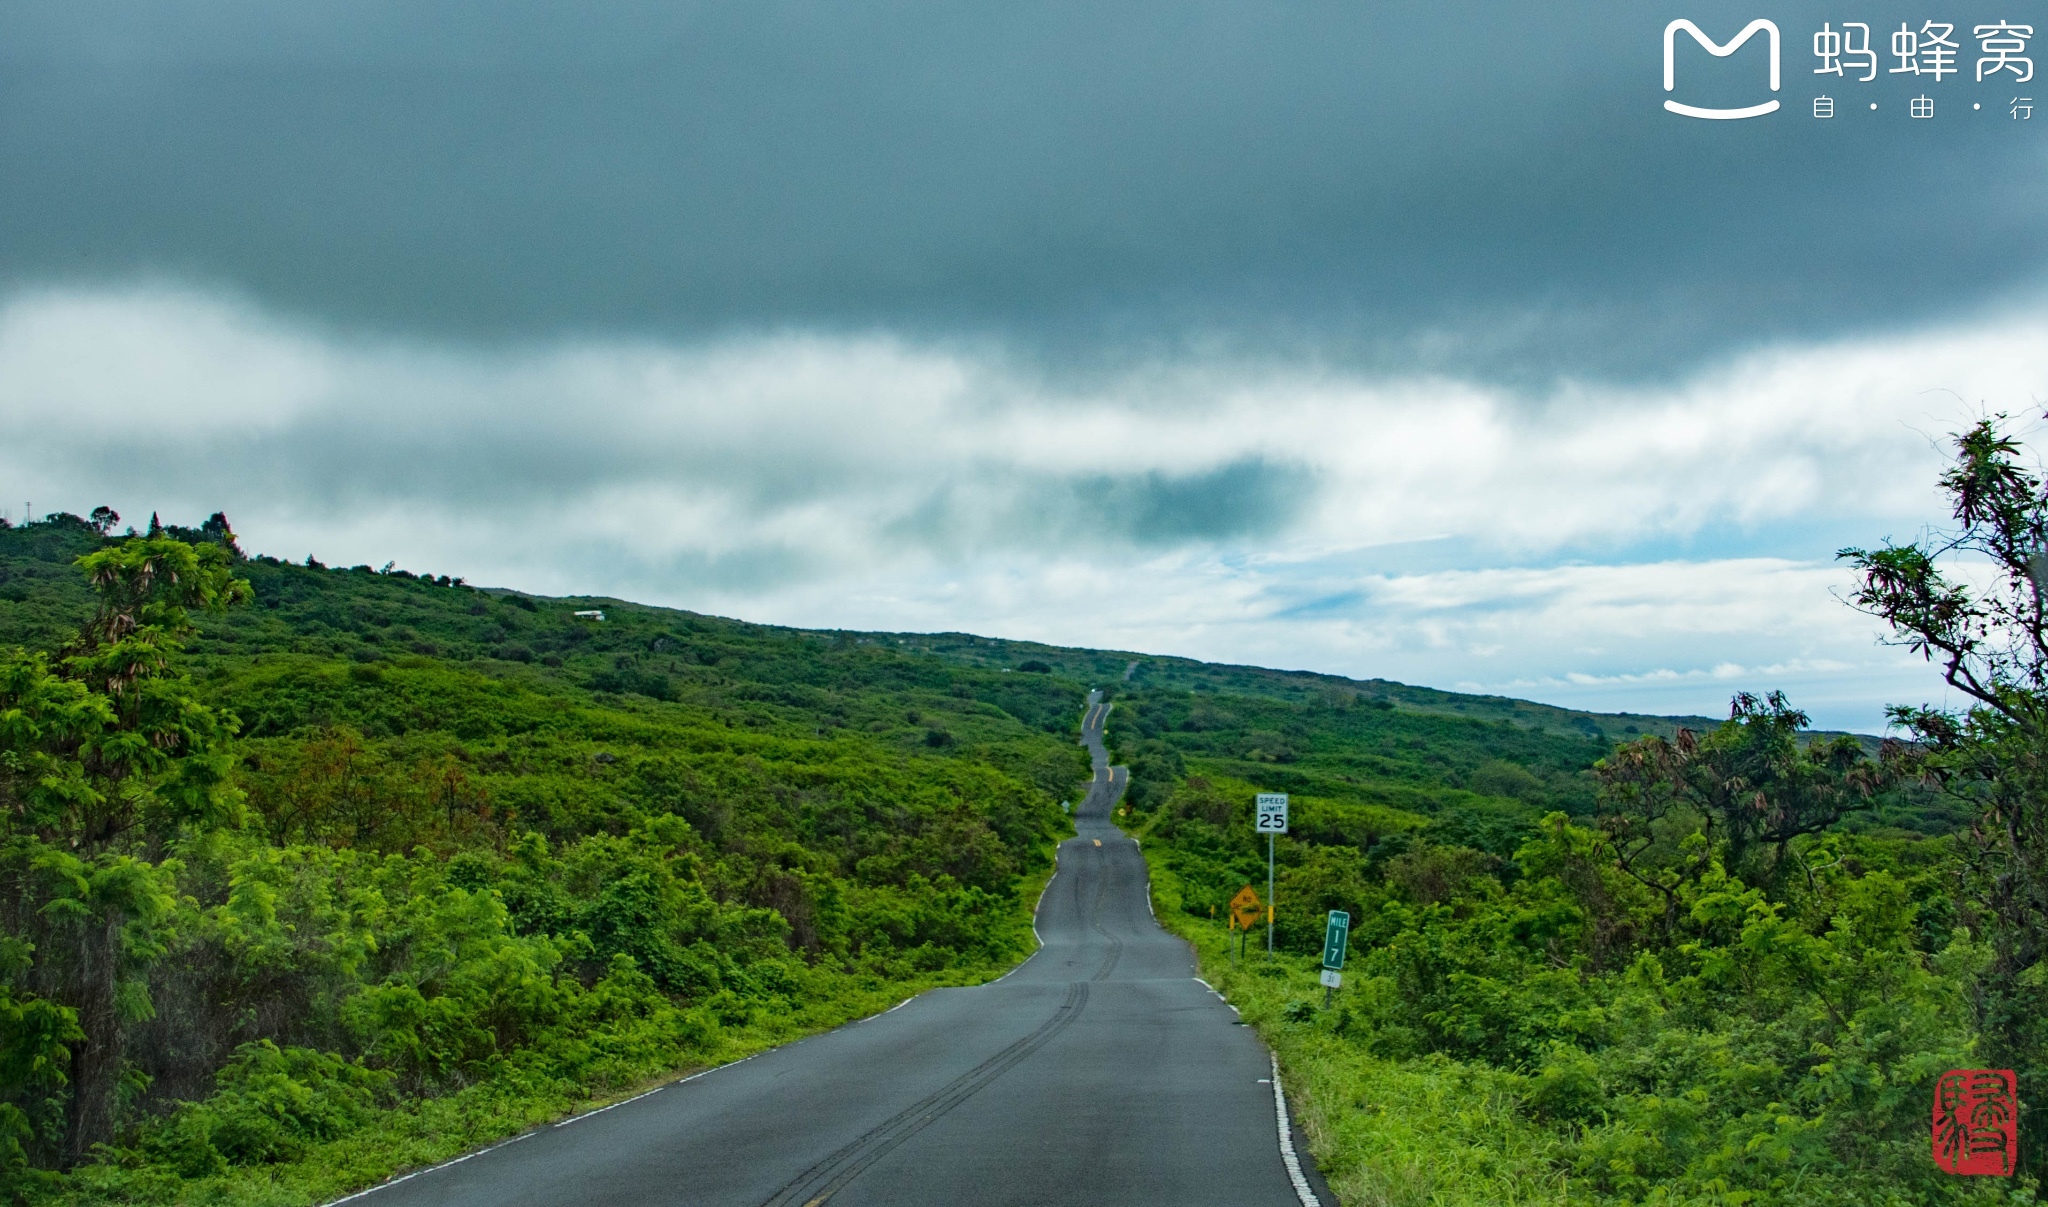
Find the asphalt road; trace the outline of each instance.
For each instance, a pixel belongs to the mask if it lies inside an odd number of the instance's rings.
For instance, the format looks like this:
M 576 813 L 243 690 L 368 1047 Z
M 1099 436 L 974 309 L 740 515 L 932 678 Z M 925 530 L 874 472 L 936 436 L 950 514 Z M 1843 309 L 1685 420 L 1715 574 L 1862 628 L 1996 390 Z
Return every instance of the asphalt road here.
M 363 1207 L 555 1207 L 566 1204 L 774 1207 L 1059 1204 L 1299 1207 L 1306 1201 L 1283 1159 L 1269 1056 L 1254 1034 L 1194 976 L 1189 948 L 1160 929 L 1150 914 L 1146 868 L 1134 842 L 1109 823 L 1128 772 L 1108 765 L 1100 734 L 1109 708 L 1092 696 L 1083 726 L 1096 774 L 1035 917 L 1042 948 L 1004 979 L 975 988 L 932 991 L 884 1014 L 717 1069 L 355 1196 Z M 1311 1169 L 1302 1185 L 1335 1207 Z

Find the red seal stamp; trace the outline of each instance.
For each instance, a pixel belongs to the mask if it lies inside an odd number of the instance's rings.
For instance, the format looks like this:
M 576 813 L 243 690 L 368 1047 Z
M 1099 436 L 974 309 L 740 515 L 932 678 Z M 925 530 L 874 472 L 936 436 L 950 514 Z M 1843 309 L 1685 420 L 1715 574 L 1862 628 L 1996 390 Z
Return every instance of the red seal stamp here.
M 1950 1174 L 2012 1176 L 2017 1156 L 2018 1120 L 2015 1074 L 2010 1070 L 1961 1069 L 1944 1073 L 1936 1084 L 1932 1114 L 1932 1153 L 1937 1166 Z

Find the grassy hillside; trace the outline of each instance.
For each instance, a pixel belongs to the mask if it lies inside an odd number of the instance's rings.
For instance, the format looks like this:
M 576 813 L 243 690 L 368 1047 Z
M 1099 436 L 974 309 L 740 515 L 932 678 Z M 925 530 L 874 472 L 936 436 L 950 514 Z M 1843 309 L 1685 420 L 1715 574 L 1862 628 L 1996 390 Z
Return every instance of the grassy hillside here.
M 370 663 L 414 656 L 472 663 L 491 675 L 517 674 L 647 698 L 780 705 L 789 718 L 811 717 L 825 727 L 924 732 L 897 710 L 862 712 L 867 690 L 951 692 L 959 684 L 970 684 L 973 698 L 1047 731 L 1072 725 L 1071 691 L 1076 684 L 1125 693 L 1228 695 L 1308 708 L 1357 705 L 1515 725 L 1568 737 L 1602 741 L 1713 723 L 1711 719 L 1588 713 L 1499 697 L 1458 694 L 1386 681 L 1222 665 L 1118 651 L 1082 650 L 967 635 L 802 630 L 754 624 L 593 596 L 542 598 L 502 589 L 480 589 L 405 572 L 295 564 L 258 555 L 242 567 L 256 591 L 256 607 L 202 620 L 194 654 L 303 653 Z M 16 528 L 0 539 L 0 633 L 35 647 L 52 647 L 70 634 L 92 609 L 91 593 L 69 564 L 99 539 L 84 523 L 66 520 Z M 575 619 L 583 610 L 603 610 L 603 622 Z M 199 530 L 171 528 L 172 534 L 201 539 Z
M 234 552 L 247 603 L 191 616 L 194 626 L 153 684 L 187 714 L 222 718 L 217 813 L 111 831 L 42 822 L 26 803 L 4 813 L 0 1062 L 17 1074 L 0 1096 L 0 1176 L 19 1198 L 304 1203 L 455 1152 L 674 1070 L 724 1059 L 868 1012 L 925 986 L 986 978 L 1029 950 L 1028 906 L 1087 765 L 1074 739 L 1086 689 L 1110 692 L 1112 750 L 1134 769 L 1127 822 L 1146 834 L 1170 920 L 1216 958 L 1220 905 L 1265 870 L 1248 818 L 1253 792 L 1290 792 L 1294 827 L 1280 843 L 1279 972 L 1319 946 L 1324 910 L 1349 909 L 1370 968 L 1330 1013 L 1277 980 L 1231 982 L 1287 1054 L 1315 1036 L 1320 1142 L 1353 1203 L 1549 1196 L 1567 1184 L 1593 1202 L 1635 1201 L 1666 1176 L 1746 1186 L 1750 1167 L 1681 1154 L 1667 1170 L 1640 1149 L 1679 1142 L 1642 1120 L 1656 1094 L 1684 1098 L 1768 1065 L 1793 1095 L 1839 1033 L 1793 1028 L 1759 1041 L 1720 1039 L 1763 1024 L 1701 997 L 1698 936 L 1647 941 L 1655 900 L 1600 861 L 1612 793 L 1599 768 L 1617 745 L 1713 728 L 1712 720 L 1594 714 L 1403 685 L 946 634 L 818 633 L 594 598 L 545 598 L 392 571 L 288 563 Z M 1959 941 L 1940 875 L 1958 808 L 1926 792 L 1888 791 L 1796 849 L 1809 888 L 1774 883 L 1776 908 L 1820 936 L 1873 872 L 1908 902 L 1881 924 L 1931 960 Z M 0 707 L 33 718 L 35 674 L 90 680 L 72 654 L 104 601 L 73 563 L 126 545 L 69 516 L 0 532 L 0 649 L 15 645 Z M 1378 1173 L 1348 1112 L 1390 1109 L 1354 1084 L 1364 1068 L 1390 1086 L 1450 1077 L 1486 1086 L 1509 1129 L 1468 1128 L 1430 1160 L 1508 1170 L 1486 1145 L 1497 1131 L 1540 1157 L 1468 1194 L 1449 1172 Z M 73 952 L 92 934 L 117 933 L 119 1024 L 93 1031 L 91 983 Z M 80 1147 L 87 1055 L 119 1045 L 107 1121 Z M 1954 984 L 1885 984 L 1926 1007 L 1915 1023 L 1945 1053 L 1968 1037 L 1925 1020 Z M 25 770 L 44 748 L 16 725 L 0 798 L 36 798 Z M 1627 1071 L 1675 1042 L 1694 1071 L 1647 1083 Z M 1687 882 L 1687 910 L 1748 891 L 1724 871 Z M 1714 1143 L 1751 1143 L 1764 1092 L 1741 1110 Z M 1643 1025 L 1642 977 L 1667 975 L 1655 1006 L 1683 1022 Z M 198 546 L 233 545 L 223 523 L 164 534 Z M 1820 1203 L 1870 1184 L 1817 1176 Z M 172 799 L 176 778 L 158 776 L 138 800 Z M 1788 733 L 1790 758 L 1829 745 Z M 1657 835 L 1659 858 L 1684 846 L 1672 830 Z
M 2034 1202 L 2035 1181 L 1949 1177 L 1928 1160 L 1928 1104 L 1941 1071 L 1982 1061 L 1971 1001 L 1992 948 L 1982 940 L 1984 907 L 1966 872 L 1972 803 L 1901 767 L 1902 752 L 1798 732 L 1799 718 L 1775 701 L 1745 701 L 1743 715 L 1672 740 L 1644 735 L 1618 747 L 1588 732 L 1403 708 L 1342 692 L 1305 699 L 1132 688 L 1111 715 L 1114 742 L 1134 767 L 1129 824 L 1143 839 L 1162 921 L 1195 943 L 1208 977 L 1276 1047 L 1322 1167 L 1346 1205 L 1523 1203 L 1812 1204 Z M 1260 926 L 1248 960 L 1234 960 L 1225 904 L 1244 886 L 1266 893 L 1266 842 L 1252 831 L 1254 793 L 1290 793 L 1291 831 L 1277 841 L 1276 958 L 1265 958 Z M 1326 1004 L 1316 971 L 1329 910 L 1352 918 L 1345 986 Z
M 122 544 L 62 518 L 0 532 L 0 648 L 19 646 L 0 685 L 10 760 L 0 768 L 0 876 L 8 890 L 0 904 L 0 1062 L 21 1073 L 0 1094 L 0 1174 L 13 1194 L 132 1201 L 309 1201 L 460 1150 L 670 1070 L 721 1060 L 883 1007 L 922 987 L 989 977 L 1030 950 L 1028 907 L 1088 764 L 1076 743 L 1084 685 L 1057 675 L 1015 674 L 885 648 L 870 638 L 798 633 L 607 603 L 604 621 L 572 617 L 586 601 L 545 601 L 401 575 L 234 560 L 253 598 L 198 622 L 153 689 L 176 694 L 182 711 L 233 718 L 221 817 L 112 830 L 38 817 L 37 756 L 94 767 L 91 751 L 30 732 L 63 678 L 43 679 L 95 613 L 95 594 L 73 561 Z M 77 1150 L 79 1087 L 94 997 L 80 953 L 99 922 L 117 926 L 120 1072 L 109 1130 Z M 168 803 L 177 777 L 127 787 Z M 205 544 L 217 534 L 176 528 L 169 535 Z

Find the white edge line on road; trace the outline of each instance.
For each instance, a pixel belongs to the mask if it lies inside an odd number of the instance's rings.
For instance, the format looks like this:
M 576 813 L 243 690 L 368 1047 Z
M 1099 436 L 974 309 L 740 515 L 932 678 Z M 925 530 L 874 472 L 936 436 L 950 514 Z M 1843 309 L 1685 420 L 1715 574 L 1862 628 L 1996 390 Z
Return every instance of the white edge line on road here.
M 669 1084 L 678 1086 L 708 1075 L 712 1073 L 733 1067 L 741 1063 L 745 1063 L 766 1052 L 754 1054 L 722 1065 L 714 1066 L 678 1080 Z M 773 1051 L 777 1049 L 769 1049 L 765 1051 Z
M 1022 968 L 1028 961 L 1028 957 L 1027 960 L 1020 963 L 1007 972 L 992 981 L 984 983 L 981 987 L 989 987 L 998 984 Z
M 1057 866 L 1054 875 L 1048 879 L 1046 885 L 1042 888 L 1040 896 L 1034 904 L 1032 931 L 1040 949 L 1046 946 L 1037 929 L 1036 920 L 1037 914 L 1044 897 L 1049 891 L 1052 883 L 1057 879 L 1058 871 Z M 1030 961 L 1029 957 L 993 981 L 987 982 L 981 987 L 986 987 L 998 984 L 1019 970 Z
M 410 1172 L 325 1203 L 322 1207 L 336 1207 L 420 1176 L 451 1167 L 537 1135 L 543 1130 L 552 1130 L 646 1097 L 670 1087 L 680 1085 L 751 1060 L 765 1052 L 756 1054 L 709 1068 L 654 1088 L 628 1099 L 548 1125 L 547 1129 L 536 1128 L 499 1142 L 438 1164 Z
M 633 1097 L 590 1111 L 574 1115 L 551 1125 L 556 1128 L 565 1127 L 617 1108 L 659 1092 L 666 1086 L 661 1086 L 646 1091 Z
M 901 1009 L 915 1000 L 918 995 L 914 995 L 905 999 L 894 1006 L 888 1008 L 875 1014 L 864 1017 L 846 1025 L 850 1026 L 859 1025 L 878 1018 Z M 795 1043 L 801 1043 L 803 1040 L 799 1040 Z M 794 1042 L 793 1044 L 785 1046 L 794 1046 Z
M 1276 1055 L 1269 1053 L 1272 1066 L 1272 1080 L 1281 1157 L 1302 1207 L 1321 1207 L 1320 1201 L 1308 1183 L 1293 1145 L 1290 1124 Z
M 1035 939 L 1041 949 L 1045 944 L 1038 930 L 1036 918 L 1044 897 L 1048 893 L 1052 883 L 1056 880 L 1059 870 L 1057 866 L 1058 859 L 1056 847 L 1056 867 L 1054 875 L 1048 879 L 1041 891 L 1040 897 L 1034 903 L 1032 929 Z
M 326 1207 L 335 1207 L 420 1176 L 453 1166 L 503 1147 L 528 1139 L 538 1133 L 536 1129 L 436 1165 L 411 1172 L 331 1201 Z
M 1038 899 L 1034 901 L 1032 931 L 1040 949 L 1044 948 L 1045 944 L 1038 930 L 1036 921 L 1038 912 L 1045 896 L 1049 891 L 1052 884 L 1057 878 L 1059 872 L 1056 852 L 1056 867 L 1054 875 L 1048 879 Z M 1022 968 L 1029 961 L 1030 957 L 999 977 L 992 981 L 984 983 L 982 987 L 987 987 L 1001 982 Z
M 1241 1018 L 1241 1013 L 1237 1007 L 1204 979 L 1197 976 L 1192 978 L 1202 985 L 1237 1016 Z

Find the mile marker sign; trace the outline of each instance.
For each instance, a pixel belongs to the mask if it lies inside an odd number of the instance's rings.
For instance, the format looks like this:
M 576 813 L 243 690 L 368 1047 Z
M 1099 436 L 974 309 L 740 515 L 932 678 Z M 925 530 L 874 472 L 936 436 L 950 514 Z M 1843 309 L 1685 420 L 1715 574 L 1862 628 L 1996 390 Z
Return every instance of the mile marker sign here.
M 1320 981 L 1326 990 L 1325 1007 L 1329 1005 L 1331 992 L 1342 986 L 1342 970 L 1345 961 L 1350 916 L 1347 911 L 1331 910 L 1328 915 Z
M 1265 793 L 1256 796 L 1256 832 L 1267 834 L 1282 834 L 1288 831 L 1288 795 Z
M 1348 931 L 1350 916 L 1347 911 L 1333 910 L 1327 915 L 1326 936 L 1321 966 L 1327 971 L 1341 970 L 1344 966 L 1348 941 Z

